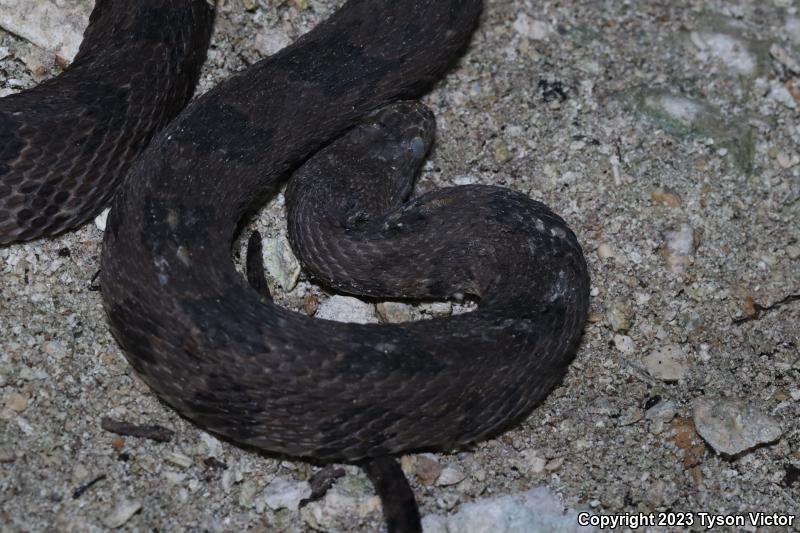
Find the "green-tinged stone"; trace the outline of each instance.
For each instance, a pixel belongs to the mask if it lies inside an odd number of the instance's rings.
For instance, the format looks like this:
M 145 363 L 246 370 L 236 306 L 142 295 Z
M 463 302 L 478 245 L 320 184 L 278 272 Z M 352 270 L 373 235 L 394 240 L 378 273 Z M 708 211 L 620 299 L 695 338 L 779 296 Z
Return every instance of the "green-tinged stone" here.
M 662 129 L 673 136 L 687 138 L 712 138 L 716 147 L 727 151 L 729 160 L 743 173 L 749 173 L 752 169 L 755 150 L 755 131 L 742 120 L 734 121 L 726 120 L 718 109 L 704 101 L 664 89 L 656 89 L 641 87 L 623 93 L 622 97 L 630 109 L 643 119 Z

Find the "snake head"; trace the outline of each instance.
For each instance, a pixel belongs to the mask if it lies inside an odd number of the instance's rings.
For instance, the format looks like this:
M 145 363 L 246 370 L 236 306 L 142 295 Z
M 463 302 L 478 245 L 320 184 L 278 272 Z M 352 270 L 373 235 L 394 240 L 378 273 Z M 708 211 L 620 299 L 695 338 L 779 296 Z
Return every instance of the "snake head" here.
M 380 108 L 367 115 L 364 120 L 364 126 L 373 134 L 379 135 L 389 141 L 383 146 L 392 146 L 391 155 L 387 154 L 386 159 L 390 161 L 396 159 L 409 160 L 415 166 L 421 164 L 433 144 L 436 128 L 434 115 L 426 106 L 417 101 L 400 101 Z

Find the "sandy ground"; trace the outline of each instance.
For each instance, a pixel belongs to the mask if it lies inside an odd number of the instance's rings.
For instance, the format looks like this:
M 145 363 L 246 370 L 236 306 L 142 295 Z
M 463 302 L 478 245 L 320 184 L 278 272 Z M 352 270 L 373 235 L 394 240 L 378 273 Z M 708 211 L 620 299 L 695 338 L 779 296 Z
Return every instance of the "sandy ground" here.
M 564 382 L 526 422 L 498 438 L 456 453 L 403 458 L 429 531 L 538 531 L 573 529 L 578 509 L 601 515 L 628 513 L 693 513 L 694 530 L 702 530 L 700 513 L 727 515 L 752 511 L 796 516 L 800 507 L 800 303 L 791 297 L 800 293 L 800 88 L 800 13 L 791 0 L 638 2 L 490 0 L 471 49 L 455 71 L 426 99 L 438 117 L 438 145 L 418 188 L 478 182 L 506 186 L 548 203 L 569 222 L 583 244 L 593 277 L 592 316 L 574 364 Z M 296 509 L 316 466 L 263 457 L 215 439 L 176 415 L 137 380 L 108 332 L 98 292 L 91 290 L 102 239 L 101 229 L 91 224 L 60 237 L 0 249 L 0 526 L 3 531 L 97 531 L 112 527 L 135 531 L 379 531 L 382 527 L 380 508 L 364 475 L 349 466 L 324 500 Z M 333 11 L 340 1 L 227 0 L 219 11 L 216 34 L 201 86 L 202 91 L 295 39 Z M 0 95 L 16 92 L 57 71 L 52 54 L 0 30 Z M 169 443 L 116 435 L 101 428 L 102 417 L 158 425 L 175 431 Z M 303 279 L 280 300 L 297 309 L 324 304 L 329 295 Z M 251 225 L 274 239 L 283 232 L 283 206 L 278 198 Z M 524 512 L 542 503 L 563 520 L 547 526 Z M 746 527 L 715 527 L 714 531 L 786 531 L 786 527 L 756 527 L 748 521 Z M 57 2 L 85 13 L 91 1 Z M 1 0 L 0 16 L 8 15 L 14 0 Z M 639 528 L 640 531 L 684 530 L 677 526 Z M 484 508 L 467 520 L 474 501 Z

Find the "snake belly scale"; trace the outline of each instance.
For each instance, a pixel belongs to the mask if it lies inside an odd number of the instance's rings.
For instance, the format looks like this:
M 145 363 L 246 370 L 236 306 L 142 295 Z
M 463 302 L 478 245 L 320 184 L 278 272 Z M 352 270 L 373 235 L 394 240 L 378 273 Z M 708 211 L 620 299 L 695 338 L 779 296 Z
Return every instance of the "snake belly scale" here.
M 417 449 L 451 449 L 494 434 L 525 417 L 563 377 L 576 349 L 587 314 L 589 277 L 578 240 L 560 217 L 527 196 L 497 187 L 475 186 L 443 189 L 409 200 L 410 182 L 399 179 L 374 180 L 381 169 L 402 167 L 409 157 L 417 168 L 432 139 L 432 117 L 415 103 L 390 104 L 420 97 L 446 72 L 467 46 L 482 10 L 482 0 L 350 0 L 327 20 L 282 51 L 236 75 L 194 101 L 142 149 L 113 198 L 101 259 L 101 292 L 111 328 L 133 368 L 162 399 L 197 424 L 240 443 L 274 453 L 324 462 L 339 461 L 366 464 L 371 478 L 388 493 L 405 490 L 384 458 Z M 422 322 L 385 325 L 344 324 L 315 319 L 280 308 L 236 272 L 230 250 L 243 218 L 292 171 L 305 162 L 287 190 L 291 242 L 306 269 L 324 284 L 352 294 L 376 297 L 447 298 L 467 293 L 480 301 L 476 312 Z M 101 200 L 69 205 L 80 215 L 34 211 L 22 219 L 44 218 L 35 234 L 19 221 L 20 192 L 3 182 L 0 197 L 5 242 L 59 231 L 87 218 Z M 391 531 L 419 530 L 418 517 L 388 519 Z M 77 189 L 108 199 L 119 180 Z M 100 0 L 106 9 L 126 9 L 116 0 Z M 174 2 L 198 8 L 205 0 Z

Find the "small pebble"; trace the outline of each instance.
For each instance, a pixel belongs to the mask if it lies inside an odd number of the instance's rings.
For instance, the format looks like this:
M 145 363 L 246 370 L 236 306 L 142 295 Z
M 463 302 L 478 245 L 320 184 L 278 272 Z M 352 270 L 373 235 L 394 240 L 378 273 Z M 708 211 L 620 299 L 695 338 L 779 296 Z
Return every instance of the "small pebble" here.
M 165 460 L 170 463 L 174 465 L 178 466 L 182 468 L 187 468 L 193 464 L 193 462 L 191 458 L 181 453 L 175 452 L 170 452 L 165 455 Z
M 274 283 L 269 289 L 274 289 L 276 285 L 281 287 L 286 291 L 291 291 L 296 285 L 301 269 L 300 263 L 294 254 L 288 239 L 282 235 L 278 237 L 272 237 L 263 239 L 262 244 L 262 255 L 266 272 L 269 278 Z
M 767 98 L 772 101 L 778 103 L 791 110 L 796 110 L 798 107 L 797 103 L 788 88 L 778 80 L 776 80 L 771 83 L 769 92 Z
M 782 47 L 776 43 L 773 43 L 770 48 L 770 55 L 788 70 L 796 74 L 800 74 L 800 63 L 794 59 L 794 57 Z
M 759 445 L 776 441 L 782 434 L 782 429 L 777 421 L 754 406 L 737 401 L 725 399 L 701 398 L 695 401 L 693 409 L 693 420 L 698 432 L 708 444 L 718 452 L 729 455 L 735 455 Z
M 751 49 L 751 43 L 727 32 L 704 32 L 692 32 L 690 36 L 693 43 L 702 51 L 722 62 L 734 73 L 747 77 L 752 77 L 757 73 L 758 59 Z
M 67 350 L 61 342 L 57 341 L 46 341 L 42 346 L 44 353 L 48 355 L 57 359 L 63 359 L 67 354 Z
M 562 466 L 564 462 L 564 459 L 559 457 L 560 458 L 555 458 L 549 461 L 545 466 L 545 470 L 551 472 L 559 470 Z
M 633 310 L 630 304 L 623 302 L 613 302 L 606 311 L 606 318 L 612 330 L 616 333 L 625 333 L 630 329 L 633 316 Z
M 625 354 L 632 354 L 636 352 L 636 346 L 634 342 L 630 337 L 626 335 L 616 334 L 613 338 L 613 342 L 616 349 Z
M 303 299 L 303 311 L 309 316 L 314 316 L 318 310 L 319 302 L 318 298 L 313 294 L 306 294 Z
M 110 210 L 110 208 L 105 208 L 100 214 L 95 217 L 94 221 L 95 225 L 100 231 L 104 232 L 106 228 L 107 220 Z
M 463 471 L 455 467 L 447 466 L 441 472 L 437 480 L 437 485 L 442 486 L 449 486 L 457 484 L 465 479 L 465 475 Z
M 688 267 L 694 263 L 694 258 L 695 252 L 698 242 L 698 238 L 693 228 L 687 223 L 683 223 L 678 228 L 670 230 L 664 233 L 664 242 L 663 255 L 667 263 L 668 268 L 674 273 L 681 274 L 685 272 Z
M 378 315 L 383 323 L 398 323 L 410 321 L 414 319 L 414 310 L 412 306 L 401 302 L 396 302 L 389 301 L 379 303 L 376 307 Z
M 28 405 L 28 399 L 24 396 L 20 394 L 16 393 L 12 393 L 6 397 L 5 404 L 6 408 L 18 413 L 25 411 Z
M 375 306 L 353 297 L 338 295 L 334 295 L 320 304 L 315 315 L 318 318 L 346 322 L 363 324 L 374 323 L 378 323 L 378 318 L 375 311 Z
M 513 155 L 510 150 L 507 144 L 501 139 L 497 139 L 493 144 L 493 156 L 495 161 L 499 164 L 504 164 L 508 162 L 513 159 Z
M 255 482 L 248 480 L 242 483 L 239 492 L 238 504 L 244 508 L 249 508 L 253 507 L 258 488 Z
M 616 256 L 616 254 L 612 246 L 606 243 L 601 243 L 598 247 L 597 251 L 598 255 L 601 259 L 607 259 L 612 258 Z
M 539 474 L 543 472 L 547 463 L 546 458 L 542 457 L 542 453 L 538 450 L 524 450 L 521 454 L 529 473 L 535 474 Z
M 312 492 L 311 487 L 308 482 L 302 481 L 292 481 L 281 478 L 276 478 L 269 483 L 262 494 L 267 506 L 273 510 L 284 509 L 288 509 L 294 511 L 298 509 L 300 501 L 310 496 Z
M 655 378 L 664 381 L 677 381 L 684 377 L 688 370 L 688 364 L 686 356 L 682 348 L 676 345 L 670 345 L 654 349 L 644 360 L 644 365 L 649 374 Z
M 554 31 L 553 27 L 548 23 L 540 20 L 536 20 L 524 13 L 519 13 L 516 18 L 513 24 L 513 29 L 522 36 L 530 39 L 539 41 L 547 39 Z
M 465 185 L 470 185 L 474 184 L 478 181 L 475 176 L 469 175 L 458 175 L 453 178 L 453 183 L 460 186 Z
M 800 155 L 796 153 L 792 153 L 790 154 L 784 151 L 779 151 L 776 156 L 776 159 L 781 168 L 785 169 L 789 169 L 799 164 L 800 164 Z
M 268 28 L 270 29 L 259 32 L 256 36 L 253 42 L 253 45 L 256 50 L 264 56 L 269 56 L 274 54 L 281 50 L 290 44 L 291 40 L 288 35 L 280 31 L 277 31 L 273 28 Z
M 657 435 L 663 432 L 665 425 L 671 421 L 676 415 L 676 407 L 673 401 L 658 402 L 658 404 L 645 412 L 645 418 L 650 421 L 650 432 Z
M 443 468 L 434 455 L 430 454 L 421 454 L 416 456 L 415 463 L 415 476 L 425 485 L 432 485 L 436 482 L 443 470 Z
M 658 189 L 650 193 L 651 200 L 655 203 L 674 208 L 680 207 L 682 205 L 682 201 L 679 195 L 675 192 L 669 189 Z
M 642 410 L 636 407 L 629 407 L 624 411 L 619 419 L 619 423 L 623 426 L 627 426 L 632 425 L 640 421 L 644 418 L 644 414 Z
M 142 506 L 141 502 L 130 500 L 123 500 L 118 503 L 112 512 L 103 519 L 103 524 L 110 529 L 115 529 L 122 526 L 134 515 L 141 510 Z
M 449 302 L 431 302 L 429 303 L 423 303 L 419 304 L 419 309 L 424 313 L 436 317 L 441 317 L 450 316 L 453 311 L 453 305 Z

